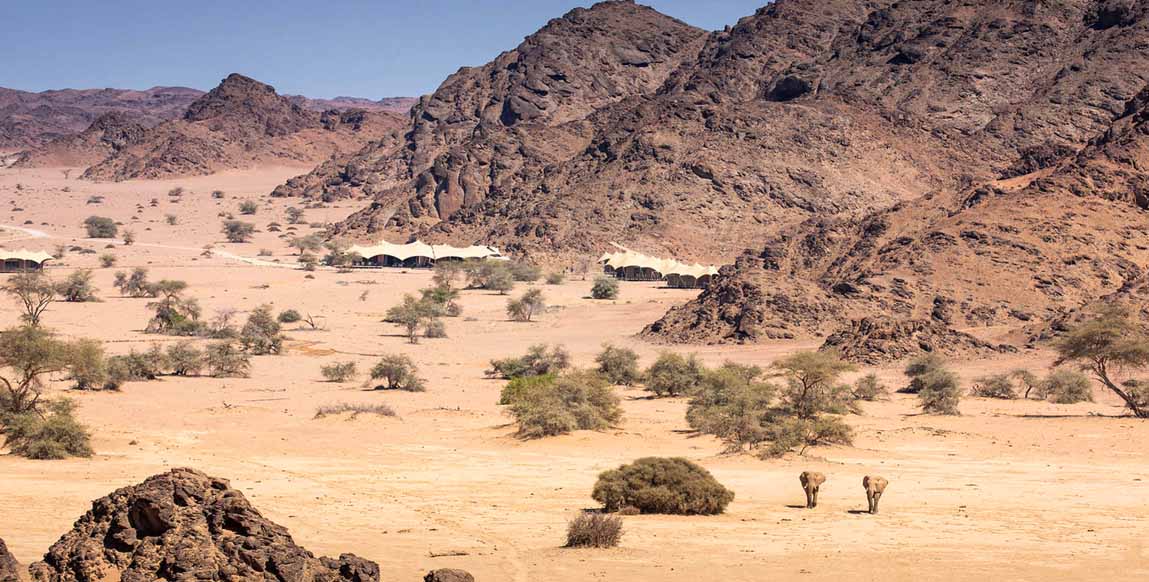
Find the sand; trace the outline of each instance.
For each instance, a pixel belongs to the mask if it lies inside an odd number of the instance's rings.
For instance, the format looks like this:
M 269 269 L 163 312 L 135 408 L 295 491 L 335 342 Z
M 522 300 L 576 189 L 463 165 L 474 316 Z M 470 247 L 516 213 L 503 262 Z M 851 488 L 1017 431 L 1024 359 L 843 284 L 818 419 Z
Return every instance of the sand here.
M 541 285 L 551 307 L 536 323 L 506 322 L 504 297 L 478 290 L 462 293 L 463 317 L 447 321 L 449 337 L 409 345 L 395 326 L 380 322 L 387 308 L 430 282 L 429 272 L 392 270 L 305 273 L 290 268 L 293 251 L 265 227 L 296 201 L 266 199 L 264 194 L 300 168 L 272 168 L 173 181 L 97 184 L 65 179 L 58 170 L 0 170 L 0 226 L 0 246 L 45 249 L 75 245 L 117 255 L 117 267 L 99 269 L 96 254 L 69 253 L 48 272 L 58 278 L 76 268 L 95 268 L 101 304 L 53 304 L 44 321 L 63 336 L 99 338 L 115 354 L 173 340 L 143 334 L 147 300 L 121 298 L 111 285 L 115 270 L 147 266 L 153 277 L 185 279 L 208 315 L 223 307 L 248 310 L 264 303 L 317 316 L 321 330 L 290 324 L 287 354 L 256 358 L 251 379 L 172 378 L 128 385 L 119 393 L 72 393 L 56 381 L 51 393 L 73 397 L 94 435 L 94 458 L 39 463 L 0 453 L 0 535 L 23 563 L 36 560 L 98 497 L 171 467 L 190 466 L 233 481 L 267 517 L 289 528 L 299 543 L 318 554 L 353 552 L 380 562 L 384 580 L 417 580 L 428 568 L 464 567 L 481 581 L 684 580 L 1135 580 L 1149 577 L 1149 448 L 1149 422 L 1124 417 L 1116 399 L 1098 389 L 1096 403 L 1074 405 L 965 399 L 960 417 L 920 416 L 913 396 L 893 395 L 847 420 L 857 431 L 854 447 L 820 447 L 775 461 L 724 453 L 720 442 L 688 432 L 685 399 L 649 400 L 641 390 L 621 389 L 626 417 L 617 429 L 522 442 L 496 401 L 502 382 L 483 378 L 489 359 L 522 353 L 531 343 L 562 343 L 580 366 L 590 365 L 604 341 L 635 348 L 648 364 L 661 350 L 634 337 L 641 328 L 695 292 L 625 282 L 618 302 L 588 300 L 590 281 L 575 277 L 558 286 Z M 627 516 L 622 546 L 609 550 L 563 550 L 566 521 L 594 503 L 589 493 L 599 472 L 645 455 L 685 456 L 702 464 L 737 495 L 725 515 L 713 517 Z M 427 393 L 365 392 L 360 383 L 323 383 L 318 369 L 329 362 L 353 360 L 363 369 L 390 352 L 410 355 L 427 381 Z M 755 346 L 678 348 L 716 364 L 726 360 L 762 365 L 817 342 L 774 342 Z M 1023 366 L 1042 372 L 1053 356 L 1042 350 L 953 364 L 964 379 Z M 118 219 L 138 235 L 132 247 L 82 239 L 81 221 L 93 213 Z M 399 417 L 313 418 L 317 406 L 340 402 L 387 403 Z M 221 211 L 257 223 L 261 231 L 249 245 L 221 242 Z M 878 473 L 891 481 L 879 516 L 866 515 L 861 478 Z M 805 510 L 797 475 L 807 469 L 828 475 L 817 510 Z M 336 221 L 357 209 L 354 202 L 306 212 L 308 221 Z M 15 304 L 0 296 L 0 326 L 16 324 Z M 903 382 L 896 367 L 865 369 L 895 386 Z M 254 217 L 237 216 L 242 199 L 261 200 Z M 165 193 L 177 185 L 188 191 L 178 202 Z M 165 224 L 166 213 L 180 217 L 177 226 Z M 86 204 L 92 194 L 105 196 L 102 204 Z M 976 330 L 989 337 L 1009 330 Z

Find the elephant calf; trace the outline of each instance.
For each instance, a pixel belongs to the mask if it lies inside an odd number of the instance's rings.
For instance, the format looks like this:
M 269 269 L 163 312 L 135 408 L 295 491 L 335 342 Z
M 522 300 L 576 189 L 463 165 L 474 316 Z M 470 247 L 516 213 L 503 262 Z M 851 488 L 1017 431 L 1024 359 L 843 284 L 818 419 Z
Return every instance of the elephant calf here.
M 866 491 L 869 507 L 869 513 L 874 514 L 878 513 L 878 507 L 880 499 L 889 482 L 885 478 L 878 476 L 865 476 L 863 480 L 863 485 Z
M 806 471 L 800 474 L 800 482 L 805 492 L 807 501 L 806 508 L 811 509 L 815 508 L 817 504 L 818 493 L 821 485 L 826 481 L 826 477 L 822 473 Z

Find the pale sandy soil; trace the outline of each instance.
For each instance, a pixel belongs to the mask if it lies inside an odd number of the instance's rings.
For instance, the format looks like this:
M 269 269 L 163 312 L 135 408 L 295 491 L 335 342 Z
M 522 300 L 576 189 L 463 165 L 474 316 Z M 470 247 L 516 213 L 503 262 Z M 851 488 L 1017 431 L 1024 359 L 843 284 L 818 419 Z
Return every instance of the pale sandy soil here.
M 147 265 L 154 278 L 183 278 L 209 314 L 224 306 L 246 310 L 265 302 L 323 317 L 324 331 L 291 330 L 287 355 L 257 358 L 251 379 L 172 378 L 129 385 L 120 393 L 71 393 L 94 434 L 95 458 L 40 463 L 0 454 L 0 535 L 22 562 L 35 561 L 98 497 L 171 467 L 190 466 L 233 481 L 268 517 L 288 527 L 302 545 L 320 554 L 353 552 L 379 561 L 386 580 L 416 580 L 430 567 L 463 567 L 483 581 L 682 580 L 1137 580 L 1149 577 L 1149 448 L 1149 423 L 1122 417 L 1114 399 L 1098 391 L 1098 403 L 1068 406 L 966 399 L 961 418 L 918 416 L 913 397 L 897 395 L 848 420 L 857 430 L 856 447 L 820 448 L 779 461 L 724 455 L 718 441 L 688 433 L 682 399 L 650 400 L 639 390 L 621 390 L 627 419 L 615 430 L 520 442 L 496 402 L 501 383 L 482 378 L 489 359 L 522 353 L 533 342 L 563 343 L 586 366 L 604 341 L 634 347 L 648 363 L 660 349 L 633 338 L 635 333 L 692 292 L 625 283 L 620 302 L 587 300 L 589 282 L 578 280 L 544 288 L 553 308 L 535 324 L 505 322 L 503 297 L 476 291 L 464 292 L 464 318 L 448 320 L 449 338 L 410 345 L 380 318 L 389 305 L 430 282 L 428 272 L 380 271 L 306 273 L 224 256 L 199 257 L 202 246 L 252 259 L 264 247 L 286 264 L 294 261 L 284 243 L 266 231 L 244 246 L 221 243 L 218 212 L 235 210 L 240 199 L 261 197 L 296 168 L 171 181 L 99 185 L 64 179 L 57 170 L 0 171 L 0 224 L 32 229 L 0 231 L 0 244 L 52 250 L 60 243 L 104 251 L 105 241 L 84 241 L 79 223 L 91 213 L 114 217 L 136 231 L 138 244 L 113 250 L 121 264 L 96 271 L 102 304 L 53 304 L 46 323 L 68 337 L 99 337 L 113 353 L 146 348 L 159 338 L 143 335 L 146 300 L 120 298 L 110 285 L 115 269 Z M 725 515 L 716 517 L 627 516 L 622 546 L 612 550 L 561 550 L 566 520 L 594 503 L 588 494 L 599 472 L 644 455 L 682 455 L 702 463 L 738 495 Z M 383 393 L 319 381 L 321 364 L 352 359 L 365 369 L 386 352 L 412 355 L 428 381 L 427 393 Z M 791 343 L 686 349 L 713 363 L 729 360 L 761 364 L 814 344 Z M 400 418 L 312 419 L 316 406 L 339 402 L 388 403 Z M 1052 360 L 1048 353 L 1026 353 L 1006 358 L 955 364 L 965 379 L 1022 365 L 1039 370 Z M 878 473 L 891 481 L 880 516 L 865 515 L 861 477 Z M 819 509 L 806 512 L 796 475 L 806 469 L 828 474 Z M 290 201 L 266 201 L 253 220 L 261 228 L 282 218 Z M 96 266 L 96 255 L 69 253 L 52 275 Z M 308 213 L 308 220 L 336 220 L 356 209 L 348 204 Z M 0 326 L 15 324 L 14 303 L 0 297 Z M 177 184 L 190 190 L 178 204 L 164 194 Z M 876 370 L 892 385 L 901 384 L 897 368 Z M 92 193 L 107 196 L 101 205 L 84 204 Z M 222 203 L 209 197 L 215 188 L 228 192 Z M 163 222 L 168 213 L 181 217 L 177 227 Z

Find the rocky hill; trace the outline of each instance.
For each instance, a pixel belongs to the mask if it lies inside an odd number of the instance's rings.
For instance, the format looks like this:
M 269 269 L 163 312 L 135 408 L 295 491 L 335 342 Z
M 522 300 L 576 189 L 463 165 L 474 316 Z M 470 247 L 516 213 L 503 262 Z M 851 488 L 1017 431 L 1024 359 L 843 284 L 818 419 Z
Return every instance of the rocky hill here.
M 227 481 L 213 478 L 191 469 L 174 469 L 94 501 L 91 510 L 78 520 L 73 528 L 50 548 L 43 561 L 31 565 L 32 578 L 37 582 L 179 580 L 243 580 L 277 582 L 378 582 L 380 573 L 377 564 L 347 553 L 337 559 L 318 557 L 296 544 L 286 529 L 264 518 L 238 490 L 232 489 Z
M 341 96 L 330 99 L 320 99 L 294 95 L 288 95 L 288 99 L 304 108 L 319 111 L 325 111 L 333 109 L 343 110 L 356 109 L 372 112 L 388 112 L 406 116 L 419 99 L 412 97 L 389 97 L 376 100 L 355 97 Z
M 86 129 L 80 133 L 57 138 L 39 147 L 21 152 L 12 166 L 16 167 L 87 167 L 97 163 L 136 143 L 141 142 L 149 129 L 130 115 L 122 112 L 112 112 L 101 115 Z
M 20 151 L 42 146 L 53 140 L 77 134 L 85 130 L 100 116 L 110 113 L 119 113 L 133 122 L 148 127 L 182 116 L 188 105 L 203 95 L 203 91 L 182 87 L 156 87 L 142 91 L 118 89 L 56 90 L 36 93 L 0 88 L 0 151 Z
M 789 229 L 728 268 L 697 300 L 673 311 L 647 329 L 647 335 L 665 340 L 693 342 L 753 341 L 782 334 L 821 334 L 837 328 L 842 318 L 874 316 L 929 320 L 957 328 L 1009 324 L 1036 330 L 1028 339 L 1047 337 L 1078 317 L 1079 311 L 1103 299 L 1130 303 L 1149 318 L 1149 293 L 1146 289 L 1149 255 L 1149 89 L 1147 84 L 1106 128 L 1077 153 L 1043 160 L 1036 171 L 948 193 L 942 192 L 853 219 L 813 219 Z M 731 314 L 762 313 L 748 324 Z M 781 300 L 798 308 L 788 311 L 771 308 Z
M 276 93 L 273 87 L 237 74 L 231 74 L 214 89 L 189 105 L 181 118 L 151 128 L 86 171 L 82 178 L 100 181 L 116 181 L 140 178 L 150 179 L 192 175 L 205 175 L 223 169 L 269 164 L 296 165 L 317 163 L 334 155 L 357 150 L 369 142 L 398 140 L 399 116 L 386 112 L 367 112 L 359 109 L 345 110 L 312 111 Z
M 606 2 L 562 17 L 483 68 L 461 70 L 415 108 L 405 146 L 396 151 L 365 150 L 344 165 L 327 165 L 276 190 L 281 195 L 372 197 L 372 204 L 343 224 L 345 232 L 362 235 L 388 229 L 435 239 L 483 241 L 537 256 L 566 258 L 600 251 L 609 241 L 689 259 L 730 260 L 742 249 L 808 217 L 854 216 L 923 196 L 1032 172 L 1080 148 L 1106 129 L 1149 78 L 1144 3 L 1114 0 L 1066 0 L 1047 2 L 840 0 L 778 0 L 723 31 L 706 35 L 631 2 Z M 598 80 L 604 75 L 624 90 L 601 92 Z
M 24 577 L 22 568 L 8 550 L 3 540 L 0 538 L 0 582 L 22 582 Z

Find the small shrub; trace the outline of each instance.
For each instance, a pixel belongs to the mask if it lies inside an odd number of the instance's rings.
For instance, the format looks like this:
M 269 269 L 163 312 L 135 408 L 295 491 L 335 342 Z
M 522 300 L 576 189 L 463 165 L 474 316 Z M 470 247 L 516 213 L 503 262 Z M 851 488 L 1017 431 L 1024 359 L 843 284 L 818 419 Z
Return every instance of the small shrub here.
M 446 326 L 444 322 L 440 319 L 432 319 L 427 321 L 424 327 L 424 337 L 434 339 L 440 339 L 448 337 Z
M 117 389 L 127 382 L 134 382 L 155 380 L 167 368 L 166 355 L 161 352 L 157 346 L 145 353 L 140 353 L 133 351 L 126 355 L 113 356 L 107 359 L 108 380 L 105 389 Z
M 166 354 L 168 366 L 174 376 L 197 376 L 205 365 L 205 353 L 190 341 L 181 341 L 169 347 Z
M 254 233 L 255 229 L 254 224 L 235 220 L 228 220 L 223 223 L 222 231 L 229 242 L 236 243 L 245 243 L 249 241 Z
M 1077 371 L 1065 369 L 1055 369 L 1047 377 L 1037 384 L 1036 389 L 1038 397 L 1057 404 L 1073 404 L 1081 402 L 1093 402 L 1092 382 L 1089 377 Z
M 353 380 L 358 374 L 356 362 L 351 361 L 339 362 L 325 365 L 321 369 L 321 373 L 326 381 L 336 383 L 344 383 Z
M 513 279 L 518 282 L 536 282 L 541 276 L 541 268 L 524 262 L 513 261 L 508 265 Z
M 240 331 L 239 341 L 245 351 L 254 355 L 261 355 L 280 354 L 282 350 L 283 339 L 279 322 L 273 317 L 270 305 L 262 305 L 251 312 L 246 323 Z
M 509 405 L 513 402 L 521 398 L 527 391 L 536 389 L 541 386 L 549 386 L 553 384 L 557 376 L 554 374 L 546 374 L 535 376 L 522 376 L 511 379 L 502 390 L 500 396 L 499 405 Z
M 99 258 L 100 263 L 103 268 L 109 268 L 115 266 L 117 262 L 117 256 L 110 254 L 102 254 Z
M 105 239 L 116 238 L 118 234 L 118 227 L 115 221 L 110 218 L 95 216 L 90 216 L 84 222 L 84 224 L 88 238 L 101 239 Z
M 165 222 L 169 225 L 173 226 L 178 224 L 179 220 L 177 215 L 171 214 L 165 214 Z
M 928 414 L 959 415 L 958 405 L 960 401 L 961 392 L 956 375 L 944 368 L 934 370 L 921 376 L 916 377 L 915 381 L 920 383 L 921 389 L 917 392 L 923 411 Z
M 92 282 L 92 272 L 88 270 L 75 270 L 62 281 L 56 284 L 56 291 L 65 302 L 92 302 L 97 301 L 96 292 L 95 288 Z
M 560 285 L 564 283 L 565 279 L 565 274 L 561 272 L 551 272 L 546 277 L 546 283 L 549 285 Z
M 75 406 L 70 400 L 57 400 L 46 404 L 44 412 L 31 412 L 5 416 L 0 423 L 0 429 L 11 452 L 16 455 L 35 460 L 54 460 L 72 457 L 91 457 L 93 453 L 90 443 L 90 435 L 86 427 L 79 423 L 74 414 Z
M 882 384 L 876 374 L 869 374 L 858 379 L 855 383 L 853 389 L 853 397 L 858 400 L 867 401 L 874 401 L 885 396 L 888 392 L 888 388 Z
M 693 354 L 687 358 L 675 352 L 662 352 L 646 373 L 646 389 L 652 392 L 657 396 L 676 396 L 692 394 L 701 384 L 705 369 Z
M 611 384 L 630 386 L 638 382 L 642 378 L 638 366 L 638 354 L 630 349 L 617 347 L 607 344 L 597 356 L 595 360 L 598 365 L 598 372 L 604 376 Z
M 523 294 L 520 298 L 508 301 L 506 311 L 511 320 L 521 322 L 530 322 L 535 314 L 544 311 L 546 307 L 545 299 L 541 290 L 537 289 L 530 289 Z
M 418 369 L 410 358 L 404 355 L 390 355 L 385 357 L 372 368 L 370 379 L 376 384 L 373 389 L 380 390 L 384 389 L 417 392 L 425 391 L 425 383 L 418 375 Z
M 563 346 L 557 345 L 552 348 L 544 344 L 538 344 L 530 347 L 526 355 L 515 358 L 507 358 L 491 361 L 491 368 L 486 371 L 486 376 L 511 379 L 523 376 L 534 376 L 560 372 L 570 367 L 570 355 Z
M 304 212 L 302 209 L 295 207 L 288 207 L 285 212 L 288 224 L 301 224 L 304 220 Z
M 254 215 L 258 210 L 258 204 L 254 201 L 246 200 L 241 202 L 239 206 L 240 213 L 243 215 Z
M 219 190 L 215 190 L 211 193 L 211 197 L 214 199 L 223 199 L 225 198 L 225 194 L 223 191 Z
M 977 397 L 1011 400 L 1018 398 L 1011 376 L 1008 374 L 994 374 L 996 375 L 987 376 L 976 379 L 974 385 L 971 389 L 971 395 Z
M 301 314 L 296 309 L 288 309 L 281 312 L 277 317 L 277 322 L 284 324 L 296 323 L 302 320 Z
M 134 231 L 130 230 L 125 230 L 122 235 L 122 239 L 124 246 L 130 246 L 134 244 L 136 237 Z
M 205 363 L 212 377 L 221 378 L 232 377 L 245 378 L 250 376 L 250 356 L 239 348 L 234 341 L 223 341 L 209 345 L 206 350 Z
M 595 281 L 592 287 L 591 294 L 592 298 L 599 300 L 612 300 L 617 299 L 619 292 L 619 284 L 617 279 L 603 276 L 599 276 Z
M 618 396 L 613 393 L 605 379 L 593 372 L 577 372 L 557 377 L 552 383 L 537 382 L 510 396 L 509 411 L 519 425 L 518 437 L 530 439 L 565 434 L 575 430 L 604 430 L 618 423 L 623 416 Z
M 504 295 L 513 289 L 515 281 L 513 272 L 507 262 L 486 259 L 478 261 L 469 261 L 465 263 L 463 268 L 468 280 L 469 288 L 492 290 Z
M 340 404 L 326 405 L 317 408 L 314 418 L 318 419 L 323 417 L 341 415 L 349 413 L 352 420 L 362 414 L 369 414 L 387 417 L 395 417 L 396 413 L 391 407 L 385 404 L 338 403 Z
M 180 197 L 184 194 L 185 190 L 183 187 L 175 187 L 170 189 L 167 194 L 169 197 L 176 198 Z
M 670 458 L 648 457 L 600 474 L 592 492 L 592 497 L 603 505 L 607 511 L 614 512 L 626 507 L 633 507 L 645 514 L 713 515 L 722 513 L 734 497 L 734 493 L 723 486 L 704 468 L 684 458 Z
M 568 523 L 566 547 L 571 548 L 605 548 L 616 547 L 620 542 L 623 530 L 621 516 L 594 512 L 582 512 Z
M 919 393 L 924 385 L 921 378 L 933 372 L 944 369 L 945 363 L 938 355 L 930 353 L 916 358 L 910 361 L 903 373 L 910 378 L 910 385 L 899 390 L 900 393 L 915 394 Z
M 109 384 L 108 366 L 102 345 L 97 341 L 89 339 L 82 339 L 72 344 L 69 369 L 71 378 L 75 383 L 74 388 L 78 390 L 90 390 L 111 389 L 116 387 Z

